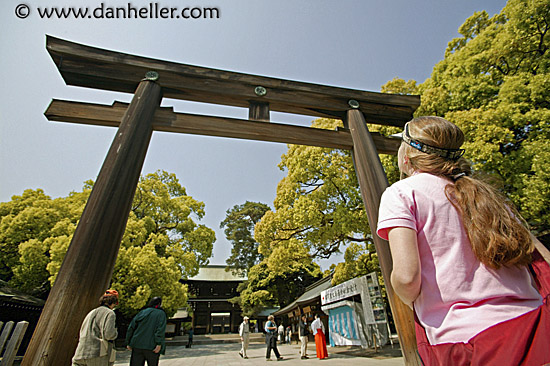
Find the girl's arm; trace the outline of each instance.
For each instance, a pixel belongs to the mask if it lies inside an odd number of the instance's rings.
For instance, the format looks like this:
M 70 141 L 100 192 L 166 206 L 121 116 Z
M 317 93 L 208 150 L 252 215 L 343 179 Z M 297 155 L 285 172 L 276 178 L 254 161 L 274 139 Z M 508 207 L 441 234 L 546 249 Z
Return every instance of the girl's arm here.
M 416 232 L 410 228 L 400 227 L 389 229 L 388 236 L 393 263 L 393 269 L 391 275 L 391 283 L 394 289 L 397 294 L 405 304 L 411 307 L 413 302 L 419 296 L 421 285 L 421 268 L 418 250 Z

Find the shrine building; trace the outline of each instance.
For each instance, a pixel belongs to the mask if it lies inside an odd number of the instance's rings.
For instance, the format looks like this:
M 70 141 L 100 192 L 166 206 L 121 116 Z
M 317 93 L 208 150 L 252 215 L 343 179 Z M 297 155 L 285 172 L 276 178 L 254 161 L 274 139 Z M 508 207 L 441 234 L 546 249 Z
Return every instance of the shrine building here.
M 193 312 L 192 319 L 192 323 L 195 334 L 207 334 L 238 333 L 238 329 L 239 325 L 242 321 L 241 310 L 239 304 L 232 304 L 229 300 L 240 295 L 236 290 L 240 283 L 246 280 L 246 276 L 232 273 L 231 271 L 226 271 L 226 265 L 208 265 L 199 269 L 199 274 L 182 282 L 188 285 L 189 297 L 188 302 Z

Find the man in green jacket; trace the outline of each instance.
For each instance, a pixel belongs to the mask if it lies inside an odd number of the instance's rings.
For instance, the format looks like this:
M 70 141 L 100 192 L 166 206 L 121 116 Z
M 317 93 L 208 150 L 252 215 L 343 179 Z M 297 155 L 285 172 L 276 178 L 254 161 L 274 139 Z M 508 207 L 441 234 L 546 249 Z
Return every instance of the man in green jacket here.
M 130 362 L 130 366 L 144 366 L 146 360 L 148 366 L 158 366 L 160 354 L 164 354 L 165 350 L 166 315 L 161 306 L 162 301 L 160 297 L 154 297 L 149 303 L 147 308 L 139 312 L 132 320 L 128 329 L 126 337 L 127 348 L 132 351 Z

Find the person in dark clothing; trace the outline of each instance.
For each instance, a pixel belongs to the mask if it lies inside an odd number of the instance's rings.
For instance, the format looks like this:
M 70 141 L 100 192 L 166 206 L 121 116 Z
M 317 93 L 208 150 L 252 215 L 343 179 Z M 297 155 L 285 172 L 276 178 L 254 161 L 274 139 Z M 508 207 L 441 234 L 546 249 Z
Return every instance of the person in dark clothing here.
M 186 348 L 191 348 L 193 342 L 193 338 L 194 334 L 193 328 L 190 328 L 188 332 L 188 343 Z
M 271 362 L 271 349 L 275 354 L 278 361 L 284 359 L 281 357 L 277 348 L 277 327 L 274 321 L 274 316 L 269 314 L 268 319 L 265 325 L 266 339 L 267 348 L 266 353 L 266 360 Z
M 144 366 L 146 360 L 148 366 L 158 366 L 160 355 L 165 353 L 165 345 L 166 315 L 164 311 L 161 307 L 162 299 L 159 297 L 155 297 L 149 302 L 148 307 L 138 313 L 132 320 L 128 329 L 126 338 L 127 348 L 132 351 L 130 362 L 130 366 Z
M 298 327 L 299 329 L 299 337 L 301 344 L 301 359 L 308 359 L 307 352 L 308 335 L 310 334 L 309 327 L 307 324 L 307 316 L 303 315 L 300 322 Z

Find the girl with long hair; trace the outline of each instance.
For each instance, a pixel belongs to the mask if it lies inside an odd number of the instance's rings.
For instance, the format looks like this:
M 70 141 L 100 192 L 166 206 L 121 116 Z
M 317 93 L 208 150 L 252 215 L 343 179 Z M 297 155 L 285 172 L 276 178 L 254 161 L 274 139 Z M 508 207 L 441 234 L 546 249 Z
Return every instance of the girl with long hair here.
M 548 288 L 537 288 L 529 269 L 535 251 L 532 237 L 524 221 L 514 207 L 493 187 L 473 177 L 469 163 L 463 157 L 464 134 L 457 126 L 440 117 L 420 117 L 406 123 L 398 156 L 399 169 L 405 178 L 395 183 L 384 192 L 381 201 L 377 234 L 389 242 L 393 263 L 391 282 L 397 295 L 414 309 L 419 353 L 425 365 L 540 365 L 550 362 L 550 311 L 548 305 Z M 537 266 L 547 282 L 550 270 L 546 262 L 538 259 Z

